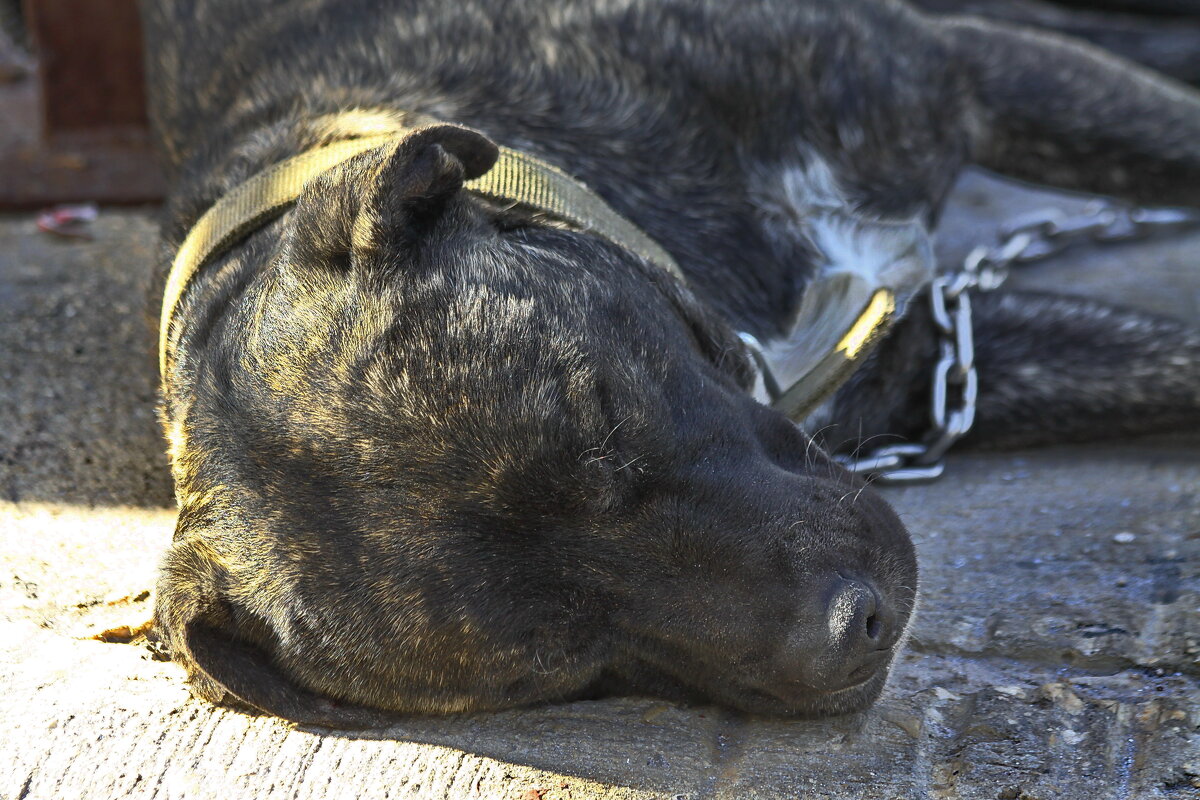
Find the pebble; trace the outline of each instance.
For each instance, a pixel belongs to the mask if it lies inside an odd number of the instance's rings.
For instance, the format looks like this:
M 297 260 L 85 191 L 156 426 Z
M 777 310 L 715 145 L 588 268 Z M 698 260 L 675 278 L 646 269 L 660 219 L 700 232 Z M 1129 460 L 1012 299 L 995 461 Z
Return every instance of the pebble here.
M 1136 534 L 1127 531 L 1123 531 L 1114 535 L 1113 539 L 1116 543 L 1125 544 L 1132 543 L 1137 539 Z
M 1069 745 L 1076 745 L 1085 739 L 1087 735 L 1086 732 L 1079 732 L 1069 729 L 1064 729 L 1061 733 L 1062 740 Z
M 1051 701 L 1058 707 L 1064 710 L 1069 714 L 1076 715 L 1082 712 L 1084 708 L 1084 703 L 1064 682 L 1043 684 L 1039 689 L 1040 696 Z
M 906 714 L 892 714 L 883 716 L 885 719 L 895 725 L 906 733 L 911 739 L 918 739 L 921 733 L 923 722 L 920 718 Z

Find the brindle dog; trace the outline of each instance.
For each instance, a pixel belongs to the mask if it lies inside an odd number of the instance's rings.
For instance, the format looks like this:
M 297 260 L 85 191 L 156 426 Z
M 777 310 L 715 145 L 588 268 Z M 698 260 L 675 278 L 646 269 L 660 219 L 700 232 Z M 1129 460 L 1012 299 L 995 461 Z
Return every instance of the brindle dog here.
M 769 714 L 818 715 L 862 709 L 879 695 L 915 604 L 917 571 L 912 544 L 894 513 L 786 418 L 749 397 L 754 367 L 735 330 L 769 343 L 789 339 L 804 287 L 823 273 L 907 268 L 919 281 L 931 271 L 925 238 L 958 171 L 971 161 L 1031 180 L 1158 203 L 1200 203 L 1200 95 L 1071 40 L 964 18 L 932 18 L 889 0 L 641 0 L 192 2 L 157 0 L 144 5 L 153 118 L 174 186 L 163 231 L 165 264 L 204 209 L 255 173 L 301 151 L 420 115 L 442 121 L 387 157 L 360 155 L 310 183 L 292 209 L 255 230 L 191 281 L 171 328 L 163 407 L 181 513 L 158 590 L 157 629 L 199 695 L 317 724 L 370 725 L 393 713 L 448 713 L 637 691 Z M 1000 293 L 980 304 L 979 359 L 985 377 L 976 440 L 1005 443 L 1085 437 L 1197 420 L 1200 336 L 1175 323 L 1074 300 Z M 687 275 L 687 286 L 627 250 L 534 213 L 484 200 L 461 187 L 494 158 L 494 141 L 542 158 L 578 177 L 670 251 Z M 912 314 L 824 413 L 854 435 L 919 431 L 934 337 L 922 314 Z

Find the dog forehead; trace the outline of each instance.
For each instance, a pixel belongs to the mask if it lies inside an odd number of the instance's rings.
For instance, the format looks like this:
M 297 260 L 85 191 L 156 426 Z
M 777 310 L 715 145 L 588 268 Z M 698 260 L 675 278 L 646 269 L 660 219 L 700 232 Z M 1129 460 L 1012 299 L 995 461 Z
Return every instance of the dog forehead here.
M 537 321 L 540 309 L 545 307 L 547 301 L 527 292 L 519 292 L 512 288 L 481 283 L 475 283 L 452 295 L 448 300 L 444 314 L 445 332 L 451 338 L 476 340 L 482 336 L 505 336 L 528 342 Z

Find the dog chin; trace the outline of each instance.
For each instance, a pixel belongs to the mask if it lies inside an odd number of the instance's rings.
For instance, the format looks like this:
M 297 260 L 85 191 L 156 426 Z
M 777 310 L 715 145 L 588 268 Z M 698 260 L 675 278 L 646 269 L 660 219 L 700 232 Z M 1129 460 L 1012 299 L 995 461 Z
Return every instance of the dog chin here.
M 820 691 L 807 687 L 793 688 L 782 686 L 768 688 L 731 687 L 716 701 L 722 704 L 756 716 L 794 718 L 798 719 L 821 718 L 862 712 L 871 706 L 880 696 L 886 684 L 889 672 L 889 665 L 885 664 L 864 680 L 849 686 L 829 691 Z

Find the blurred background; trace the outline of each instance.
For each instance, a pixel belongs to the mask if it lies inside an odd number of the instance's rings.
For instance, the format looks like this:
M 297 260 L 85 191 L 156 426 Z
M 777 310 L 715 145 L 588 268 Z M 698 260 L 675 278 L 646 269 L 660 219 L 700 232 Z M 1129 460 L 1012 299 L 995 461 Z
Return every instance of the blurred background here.
M 162 178 L 150 165 L 136 0 L 0 0 L 0 209 L 35 208 L 52 203 L 96 202 L 130 204 L 156 200 L 163 192 Z M 1191 84 L 1200 82 L 1200 0 L 915 0 L 915 4 L 936 13 L 969 13 L 1038 26 L 1078 36 Z

